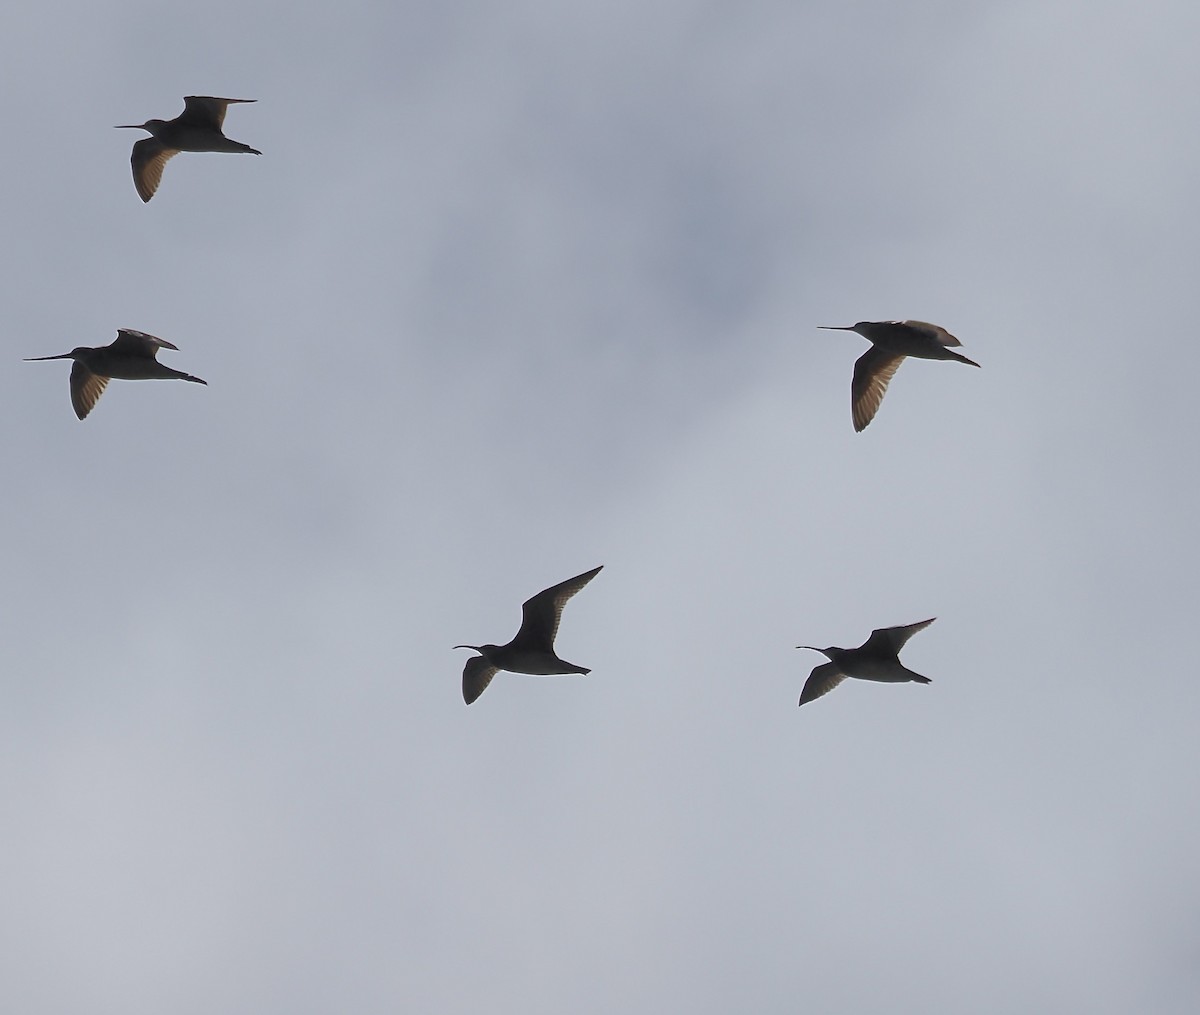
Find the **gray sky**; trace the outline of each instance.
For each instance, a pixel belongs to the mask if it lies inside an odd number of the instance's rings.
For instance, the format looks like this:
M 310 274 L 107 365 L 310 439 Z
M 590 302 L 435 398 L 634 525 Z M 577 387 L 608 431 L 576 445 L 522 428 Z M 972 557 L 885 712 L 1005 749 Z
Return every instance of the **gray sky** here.
M 130 2 L 30 6 L 0 34 L 0 72 L 13 157 L 1 163 L 7 366 L 0 374 L 7 496 L 3 499 L 6 655 L 0 723 L 0 1001 L 18 1013 L 616 1012 L 1193 1012 L 1200 1001 L 1196 666 L 1182 655 L 1197 606 L 1195 336 L 1200 14 L 1192 3 L 650 3 L 263 4 L 215 1 L 185 9 Z M 532 593 L 603 562 L 607 567 L 567 608 L 557 646 L 590 677 L 499 676 L 474 707 L 461 703 L 462 642 L 506 641 Z M 910 316 L 944 324 L 984 368 L 906 363 L 868 431 L 852 432 L 848 383 L 865 341 L 814 327 Z M 176 116 L 191 93 L 259 99 L 229 112 L 226 131 L 264 156 L 180 155 L 147 207 L 132 189 L 127 122 Z M 84 424 L 69 409 L 66 366 L 19 360 L 109 342 L 119 326 L 151 331 L 181 347 L 162 359 L 211 385 L 114 383 Z M 795 643 L 857 645 L 872 628 L 939 617 L 904 653 L 931 686 L 850 683 L 800 711 L 795 700 L 817 657 Z

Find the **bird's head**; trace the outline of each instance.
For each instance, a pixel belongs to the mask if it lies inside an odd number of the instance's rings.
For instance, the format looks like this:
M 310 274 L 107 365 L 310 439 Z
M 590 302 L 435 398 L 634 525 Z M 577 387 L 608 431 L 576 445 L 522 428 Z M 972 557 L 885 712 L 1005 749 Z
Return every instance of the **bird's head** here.
M 479 646 L 462 644 L 453 646 L 454 649 L 463 648 L 470 649 L 478 652 L 486 658 L 490 657 L 490 654 L 499 647 L 495 645 L 487 644 Z
M 153 135 L 167 123 L 160 119 L 150 119 L 142 124 L 126 125 L 115 125 L 113 129 L 139 129 L 148 131 Z

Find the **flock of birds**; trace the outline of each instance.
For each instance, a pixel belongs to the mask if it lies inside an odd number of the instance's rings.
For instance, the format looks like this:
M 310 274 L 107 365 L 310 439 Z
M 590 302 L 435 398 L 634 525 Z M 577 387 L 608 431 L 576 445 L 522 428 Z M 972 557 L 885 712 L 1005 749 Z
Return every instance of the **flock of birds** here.
M 600 566 L 537 593 L 523 604 L 522 625 L 508 644 L 457 645 L 480 653 L 466 662 L 461 683 L 466 704 L 476 701 L 499 670 L 532 675 L 589 674 L 589 669 L 558 658 L 554 643 L 565 604 L 600 572 Z M 853 331 L 869 341 L 872 347 L 856 361 L 851 386 L 852 421 L 859 433 L 874 419 L 890 381 L 905 358 L 953 360 L 978 367 L 978 363 L 952 350 L 962 343 L 943 328 L 920 320 L 869 322 L 822 329 Z M 143 202 L 149 202 L 158 189 L 166 163 L 179 152 L 235 152 L 261 155 L 260 151 L 224 136 L 223 123 L 229 105 L 256 100 L 187 96 L 184 112 L 172 120 L 151 119 L 137 125 L 119 125 L 118 129 L 142 129 L 152 135 L 133 144 L 131 163 L 135 189 Z M 102 347 L 78 347 L 65 354 L 28 358 L 32 361 L 73 359 L 70 381 L 71 404 L 80 421 L 90 413 L 111 379 L 177 379 L 207 385 L 207 381 L 157 362 L 159 349 L 178 350 L 171 342 L 137 330 L 119 328 L 116 340 Z M 796 646 L 824 654 L 830 661 L 814 667 L 798 699 L 801 706 L 829 692 L 847 677 L 873 681 L 930 683 L 929 679 L 902 666 L 897 655 L 911 636 L 934 622 L 934 618 L 908 625 L 876 629 L 859 648 Z

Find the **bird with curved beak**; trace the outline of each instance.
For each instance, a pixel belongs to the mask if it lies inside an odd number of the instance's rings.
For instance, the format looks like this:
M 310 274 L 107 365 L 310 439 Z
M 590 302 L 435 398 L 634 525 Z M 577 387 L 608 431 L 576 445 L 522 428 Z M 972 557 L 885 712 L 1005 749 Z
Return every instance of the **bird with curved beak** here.
M 882 682 L 914 682 L 928 684 L 931 680 L 904 667 L 898 659 L 898 653 L 912 635 L 930 625 L 936 617 L 914 624 L 874 630 L 865 643 L 854 650 L 835 647 L 821 648 L 801 645 L 796 648 L 820 652 L 832 661 L 814 667 L 804 686 L 798 704 L 802 705 L 831 691 L 847 677 Z
M 861 432 L 873 419 L 882 401 L 889 382 L 905 357 L 940 360 L 954 360 L 978 367 L 978 363 L 950 349 L 961 345 L 960 341 L 943 328 L 923 321 L 859 322 L 852 326 L 818 326 L 822 330 L 844 330 L 858 333 L 872 343 L 872 347 L 856 361 L 852 383 L 852 418 L 856 432 Z
M 527 600 L 522 607 L 523 617 L 520 629 L 507 645 L 457 645 L 453 648 L 468 648 L 480 653 L 467 661 L 464 668 L 462 688 L 464 701 L 469 705 L 479 698 L 498 670 L 532 675 L 589 674 L 590 669 L 561 660 L 555 653 L 554 642 L 564 606 L 568 600 L 578 592 L 600 572 L 603 565 L 544 590 Z
M 132 149 L 131 164 L 135 187 L 142 202 L 148 202 L 157 190 L 166 162 L 180 152 L 236 152 L 262 155 L 260 151 L 226 137 L 221 129 L 229 104 L 249 103 L 257 100 L 221 98 L 206 96 L 186 96 L 184 112 L 172 120 L 151 119 L 142 124 L 130 125 L 117 125 L 115 129 L 142 129 L 154 136 L 136 141 Z
M 131 329 L 119 329 L 117 338 L 105 347 L 77 347 L 68 353 L 52 356 L 27 358 L 27 361 L 70 359 L 74 361 L 70 377 L 71 401 L 77 417 L 82 420 L 88 415 L 105 389 L 110 378 L 125 379 L 178 379 L 207 385 L 203 379 L 171 368 L 157 361 L 156 356 L 160 348 L 177 350 L 178 346 L 152 335 Z

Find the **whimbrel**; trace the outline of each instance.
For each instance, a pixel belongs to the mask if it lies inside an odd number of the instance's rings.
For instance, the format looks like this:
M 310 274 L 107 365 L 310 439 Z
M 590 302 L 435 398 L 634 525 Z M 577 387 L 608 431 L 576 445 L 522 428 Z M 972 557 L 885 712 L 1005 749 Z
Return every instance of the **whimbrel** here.
M 874 630 L 865 643 L 854 650 L 832 647 L 822 649 L 811 646 L 796 647 L 816 651 L 828 657 L 832 662 L 819 665 L 813 669 L 803 688 L 798 704 L 802 705 L 831 691 L 846 677 L 883 682 L 906 682 L 931 683 L 930 679 L 908 669 L 899 662 L 898 653 L 910 637 L 932 623 L 936 617 L 914 624 Z
M 822 330 L 845 330 L 855 332 L 872 342 L 872 347 L 856 361 L 852 383 L 852 417 L 855 430 L 859 433 L 871 422 L 881 403 L 889 382 L 905 357 L 941 360 L 955 360 L 978 367 L 980 365 L 947 347 L 962 345 L 960 341 L 943 328 L 926 322 L 907 319 L 907 321 L 859 322 L 852 326 L 833 327 L 819 326 Z
M 554 643 L 563 609 L 567 601 L 596 576 L 602 565 L 540 592 L 524 602 L 521 627 L 513 639 L 505 645 L 457 645 L 453 648 L 469 648 L 481 653 L 466 662 L 463 672 L 463 698 L 470 705 L 482 694 L 498 670 L 537 675 L 571 674 L 589 674 L 590 669 L 564 661 L 555 654 Z
M 228 105 L 236 103 L 249 103 L 257 100 L 220 98 L 205 96 L 186 96 L 184 112 L 172 120 L 151 119 L 140 125 L 118 125 L 117 129 L 144 129 L 154 136 L 140 140 L 133 145 L 131 163 L 135 187 L 143 202 L 148 202 L 157 190 L 166 162 L 181 151 L 196 152 L 240 152 L 261 155 L 260 151 L 226 137 L 222 128 Z
M 177 346 L 165 340 L 143 332 L 131 329 L 119 329 L 117 338 L 105 347 L 77 347 L 67 354 L 28 358 L 27 361 L 70 359 L 74 361 L 70 376 L 71 401 L 77 416 L 81 421 L 89 414 L 103 392 L 110 378 L 125 379 L 179 379 L 202 384 L 208 383 L 195 376 L 175 370 L 157 361 L 156 354 L 161 347 L 177 351 Z

